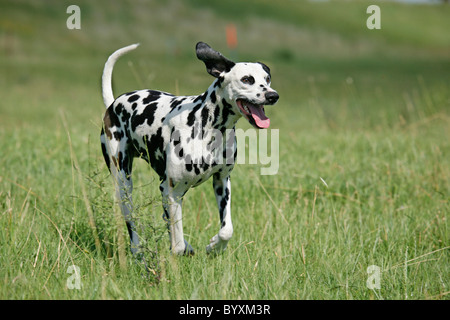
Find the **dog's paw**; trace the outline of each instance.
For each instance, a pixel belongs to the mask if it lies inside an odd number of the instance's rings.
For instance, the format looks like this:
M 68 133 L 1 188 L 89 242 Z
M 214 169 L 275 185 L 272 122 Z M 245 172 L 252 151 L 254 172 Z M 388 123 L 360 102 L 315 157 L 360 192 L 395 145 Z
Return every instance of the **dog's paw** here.
M 185 240 L 184 239 L 185 244 L 184 255 L 187 256 L 191 256 L 195 254 L 195 252 L 191 245 Z
M 194 250 L 190 244 L 185 240 L 184 239 L 184 243 L 180 243 L 173 247 L 171 246 L 170 250 L 171 250 L 174 255 L 183 256 L 190 256 L 195 254 Z
M 216 235 L 212 238 L 211 238 L 210 242 L 211 243 L 206 246 L 206 250 L 207 254 L 215 253 L 219 253 L 225 250 L 227 246 L 228 241 L 224 241 L 218 236 L 220 235 Z

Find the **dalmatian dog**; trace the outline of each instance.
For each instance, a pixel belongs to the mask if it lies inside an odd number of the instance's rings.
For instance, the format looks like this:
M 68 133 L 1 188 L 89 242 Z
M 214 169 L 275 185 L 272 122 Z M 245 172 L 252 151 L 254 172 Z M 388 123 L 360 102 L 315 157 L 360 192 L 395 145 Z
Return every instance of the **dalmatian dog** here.
M 119 57 L 135 49 L 139 44 L 130 45 L 114 52 L 108 59 L 105 65 L 102 78 L 102 94 L 106 108 L 101 135 L 101 143 L 103 156 L 114 180 L 116 195 L 129 232 L 132 253 L 136 254 L 139 249 L 139 239 L 133 217 L 132 191 L 133 187 L 131 175 L 133 159 L 139 157 L 147 161 L 160 177 L 160 188 L 164 213 L 163 218 L 167 222 L 172 252 L 178 255 L 190 255 L 195 252 L 183 237 L 182 203 L 185 193 L 191 188 L 199 185 L 212 177 L 214 190 L 220 217 L 220 230 L 210 241 L 206 248 L 207 253 L 219 252 L 225 249 L 233 233 L 231 214 L 231 192 L 230 175 L 236 158 L 237 146 L 234 132 L 237 121 L 244 116 L 256 129 L 269 128 L 270 120 L 265 114 L 264 105 L 274 105 L 280 97 L 271 87 L 270 69 L 264 63 L 236 63 L 231 61 L 205 43 L 199 42 L 196 46 L 196 55 L 206 66 L 207 72 L 216 78 L 205 92 L 197 96 L 176 96 L 165 92 L 153 90 L 140 90 L 122 94 L 115 100 L 112 90 L 112 70 Z

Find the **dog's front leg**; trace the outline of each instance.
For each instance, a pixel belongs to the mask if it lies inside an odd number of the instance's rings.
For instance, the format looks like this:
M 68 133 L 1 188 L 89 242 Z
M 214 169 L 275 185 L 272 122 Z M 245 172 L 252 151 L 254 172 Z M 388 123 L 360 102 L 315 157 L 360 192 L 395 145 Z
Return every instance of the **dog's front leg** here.
M 184 239 L 183 227 L 182 220 L 182 193 L 177 193 L 172 187 L 168 186 L 162 186 L 166 183 L 161 183 L 161 188 L 163 204 L 165 219 L 168 225 L 172 253 L 179 255 L 193 255 L 194 251 L 190 245 Z
M 221 227 L 217 235 L 216 235 L 210 240 L 210 244 L 206 248 L 207 254 L 213 251 L 217 251 L 216 252 L 225 250 L 229 240 L 231 239 L 233 233 L 233 229 L 231 217 L 231 185 L 229 176 L 223 177 L 218 176 L 220 175 L 214 175 L 213 180 L 213 186 L 219 211 Z

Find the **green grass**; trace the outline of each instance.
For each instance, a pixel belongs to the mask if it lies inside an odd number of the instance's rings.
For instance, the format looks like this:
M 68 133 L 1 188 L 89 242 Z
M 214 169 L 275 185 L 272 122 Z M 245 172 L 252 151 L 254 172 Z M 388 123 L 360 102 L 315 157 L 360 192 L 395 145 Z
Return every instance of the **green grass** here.
M 4 1 L 0 5 L 0 85 L 1 89 L 0 118 L 0 299 L 449 299 L 449 179 L 450 41 L 447 34 L 449 6 L 411 6 L 382 2 L 382 30 L 370 31 L 365 28 L 367 2 L 337 2 L 238 1 L 155 1 L 151 5 L 119 4 L 105 6 L 91 1 L 81 1 L 82 29 L 74 32 L 65 28 L 67 2 Z M 266 62 L 272 69 L 273 86 L 281 94 L 279 104 L 266 110 L 279 134 L 280 165 L 277 176 L 260 176 L 258 165 L 238 165 L 232 173 L 232 208 L 234 235 L 224 254 L 207 256 L 204 248 L 219 229 L 219 219 L 210 182 L 188 192 L 183 204 L 185 235 L 197 254 L 191 258 L 171 256 L 161 210 L 157 175 L 142 161 L 136 161 L 133 173 L 138 222 L 144 227 L 145 253 L 149 258 L 157 251 L 151 265 L 155 273 L 144 277 L 142 265 L 136 264 L 128 249 L 127 232 L 119 212 L 113 210 L 113 186 L 100 152 L 99 135 L 104 108 L 100 97 L 100 75 L 107 56 L 121 46 L 141 41 L 141 47 L 118 62 L 114 72 L 115 95 L 137 88 L 153 88 L 181 94 L 198 94 L 212 82 L 194 53 L 194 44 L 202 39 L 227 55 Z M 235 52 L 228 51 L 224 36 L 226 25 L 232 21 L 238 28 L 239 49 Z M 381 289 L 370 290 L 366 287 L 368 265 L 381 267 Z M 72 265 L 80 267 L 81 289 L 69 289 L 67 268 Z M 238 125 L 246 130 L 250 126 L 242 120 Z

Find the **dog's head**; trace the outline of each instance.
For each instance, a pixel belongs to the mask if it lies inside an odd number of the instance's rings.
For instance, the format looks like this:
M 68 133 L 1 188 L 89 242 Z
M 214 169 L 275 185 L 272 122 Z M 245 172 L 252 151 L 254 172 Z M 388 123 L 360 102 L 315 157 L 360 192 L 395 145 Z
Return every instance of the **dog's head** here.
M 208 73 L 217 78 L 221 81 L 221 88 L 232 103 L 232 107 L 241 114 L 256 128 L 268 128 L 270 124 L 270 119 L 265 115 L 264 106 L 274 104 L 278 101 L 279 97 L 278 93 L 270 87 L 271 81 L 270 69 L 264 63 L 235 63 L 226 58 L 220 53 L 214 50 L 205 43 L 199 42 L 196 47 L 196 51 L 197 57 L 205 63 Z

